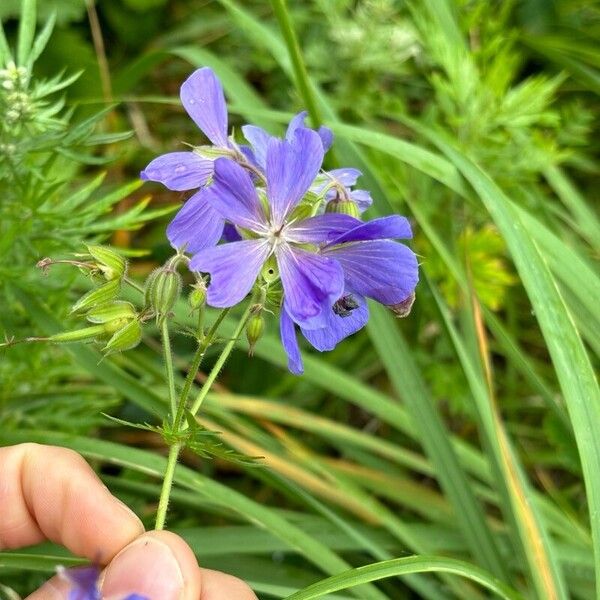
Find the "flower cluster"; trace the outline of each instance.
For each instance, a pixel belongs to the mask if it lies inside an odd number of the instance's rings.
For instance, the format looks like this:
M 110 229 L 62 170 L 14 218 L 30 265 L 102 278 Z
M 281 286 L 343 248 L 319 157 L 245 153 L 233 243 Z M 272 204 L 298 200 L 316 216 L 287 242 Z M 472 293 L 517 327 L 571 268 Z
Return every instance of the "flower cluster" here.
M 359 216 L 371 203 L 369 192 L 353 188 L 361 172 L 351 168 L 322 171 L 323 158 L 333 141 L 333 133 L 325 126 L 316 131 L 305 126 L 305 112 L 292 119 L 282 140 L 253 125 L 241 127 L 249 145 L 241 145 L 228 135 L 227 109 L 222 87 L 210 68 L 201 68 L 193 73 L 181 86 L 181 100 L 185 110 L 213 145 L 193 147 L 190 151 L 168 153 L 153 160 L 141 174 L 142 179 L 160 182 L 172 190 L 197 190 L 187 201 L 168 227 L 167 234 L 173 248 L 191 253 L 190 269 L 210 276 L 206 302 L 213 307 L 230 307 L 240 302 L 254 289 L 263 289 L 263 296 L 276 297 L 280 315 L 280 331 L 290 370 L 298 375 L 303 369 L 295 328 L 297 324 L 306 339 L 319 351 L 331 350 L 341 340 L 362 328 L 368 320 L 367 298 L 372 298 L 401 314 L 410 308 L 418 278 L 418 267 L 415 255 L 408 247 L 394 240 L 413 237 L 407 218 L 393 215 L 364 222 Z
M 68 600 L 102 600 L 101 591 L 98 588 L 98 581 L 100 573 L 99 567 L 95 565 L 72 569 L 59 568 L 59 576 L 69 582 L 73 587 L 69 592 Z M 127 596 L 122 600 L 148 600 L 148 598 L 138 594 L 134 593 Z

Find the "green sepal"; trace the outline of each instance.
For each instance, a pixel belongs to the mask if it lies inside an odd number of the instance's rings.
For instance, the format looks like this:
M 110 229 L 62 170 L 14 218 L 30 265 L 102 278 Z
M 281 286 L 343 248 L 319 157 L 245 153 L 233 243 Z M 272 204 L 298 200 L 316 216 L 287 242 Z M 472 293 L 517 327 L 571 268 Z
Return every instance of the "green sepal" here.
M 49 342 L 58 343 L 63 343 L 87 341 L 92 340 L 102 335 L 105 331 L 104 325 L 95 325 L 89 327 L 55 334 L 44 339 Z
M 227 149 L 222 148 L 218 148 L 211 146 L 198 146 L 193 148 L 193 152 L 203 158 L 210 159 L 215 159 L 221 157 L 232 157 L 232 151 Z
M 100 287 L 88 292 L 77 301 L 72 308 L 71 312 L 78 312 L 92 308 L 92 307 L 104 304 L 113 300 L 117 297 L 120 291 L 120 281 L 117 279 L 113 279 Z
M 88 251 L 97 263 L 98 267 L 102 272 L 107 280 L 121 279 L 125 274 L 127 267 L 127 262 L 120 254 L 111 248 L 106 246 L 92 245 L 87 246 Z
M 351 200 L 333 200 L 328 203 L 325 208 L 325 213 L 332 213 L 343 214 L 348 215 L 357 219 L 361 218 L 360 217 L 360 212 L 359 208 L 357 204 Z
M 137 316 L 134 305 L 129 302 L 123 301 L 115 301 L 93 307 L 86 315 L 86 317 L 90 322 L 97 323 L 106 323 L 118 319 L 124 319 L 131 320 Z
M 261 270 L 260 274 L 262 278 L 267 284 L 271 284 L 279 279 L 279 270 L 278 266 L 277 261 L 274 255 L 271 255 L 264 264 Z
M 188 297 L 188 301 L 190 306 L 192 310 L 197 310 L 205 306 L 206 302 L 206 286 L 204 282 L 193 285 L 193 288 Z
M 303 201 L 295 207 L 289 217 L 289 221 L 297 221 L 312 217 L 314 210 L 314 206 L 318 198 L 315 194 L 309 192 L 305 197 Z
M 103 353 L 107 356 L 114 353 L 128 350 L 138 345 L 142 338 L 142 327 L 138 319 L 131 321 L 114 333 L 102 350 Z

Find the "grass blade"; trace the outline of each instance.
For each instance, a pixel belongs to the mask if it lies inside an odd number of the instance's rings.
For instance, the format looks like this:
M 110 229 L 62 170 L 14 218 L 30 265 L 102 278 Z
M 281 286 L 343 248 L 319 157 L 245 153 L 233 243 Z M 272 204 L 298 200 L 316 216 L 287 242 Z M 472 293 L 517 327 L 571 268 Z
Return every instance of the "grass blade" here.
M 435 407 L 432 399 L 404 338 L 398 330 L 391 314 L 384 307 L 371 305 L 371 320 L 368 325 L 372 340 L 379 353 L 397 393 L 404 401 L 412 415 L 414 425 L 419 431 L 419 438 L 436 469 L 436 474 L 452 505 L 474 559 L 480 561 L 490 571 L 507 580 L 509 576 L 493 535 L 486 522 L 482 508 L 473 493 L 471 483 L 460 465 L 449 440 L 448 433 Z
M 591 363 L 567 306 L 538 247 L 530 237 L 510 200 L 485 172 L 438 135 L 419 126 L 420 131 L 425 133 L 457 167 L 471 184 L 503 235 L 533 306 L 541 329 L 548 347 L 570 415 L 583 469 L 589 507 L 594 549 L 596 575 L 600 579 L 600 480 L 600 446 L 597 442 L 600 437 L 600 392 Z M 597 597 L 600 598 L 600 586 L 597 582 Z
M 297 37 L 286 5 L 285 0 L 271 0 L 271 5 L 278 22 L 280 30 L 286 43 L 288 53 L 293 67 L 295 82 L 299 92 L 304 101 L 314 127 L 318 127 L 322 124 L 322 120 L 312 84 L 309 79 L 307 70 L 302 55 Z
M 551 542 L 534 504 L 529 484 L 519 463 L 503 426 L 499 412 L 491 393 L 484 384 L 485 376 L 483 369 L 478 369 L 469 353 L 469 348 L 473 347 L 459 336 L 451 320 L 449 312 L 434 287 L 430 283 L 430 287 L 443 319 L 444 324 L 450 335 L 472 393 L 481 423 L 482 436 L 487 440 L 486 446 L 493 455 L 498 471 L 498 484 L 503 486 L 507 500 L 505 508 L 509 522 L 514 522 L 524 553 L 525 558 L 529 564 L 529 571 L 541 598 L 556 599 L 567 599 L 563 578 L 556 560 Z
M 484 571 L 465 562 L 452 559 L 429 556 L 413 556 L 376 563 L 363 567 L 323 580 L 289 596 L 287 600 L 311 600 L 322 597 L 327 594 L 369 582 L 390 577 L 429 572 L 447 573 L 464 577 L 478 583 L 505 600 L 522 600 L 522 596 Z

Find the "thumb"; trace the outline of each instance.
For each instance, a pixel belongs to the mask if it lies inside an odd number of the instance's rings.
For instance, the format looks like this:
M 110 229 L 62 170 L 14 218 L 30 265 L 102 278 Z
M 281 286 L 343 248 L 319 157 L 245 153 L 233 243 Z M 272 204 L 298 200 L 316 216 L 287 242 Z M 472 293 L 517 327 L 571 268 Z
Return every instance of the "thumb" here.
M 121 600 L 130 594 L 138 594 L 152 600 L 196 600 L 200 599 L 201 583 L 201 573 L 192 550 L 178 535 L 165 531 L 153 531 L 142 535 L 119 552 L 107 566 L 101 584 L 102 597 L 108 600 Z

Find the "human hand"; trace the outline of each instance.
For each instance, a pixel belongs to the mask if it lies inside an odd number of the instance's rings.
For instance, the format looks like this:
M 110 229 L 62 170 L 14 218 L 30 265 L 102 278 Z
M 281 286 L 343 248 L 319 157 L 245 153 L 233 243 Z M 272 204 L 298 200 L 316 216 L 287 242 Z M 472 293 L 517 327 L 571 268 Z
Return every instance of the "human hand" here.
M 32 444 L 23 444 L 0 449 L 0 549 L 14 549 L 48 540 L 61 544 L 75 554 L 107 565 L 99 581 L 104 600 L 120 600 L 134 592 L 151 600 L 256 600 L 256 596 L 244 582 L 227 574 L 199 567 L 192 551 L 182 538 L 168 531 L 145 532 L 142 523 L 132 511 L 110 493 L 83 458 L 74 451 L 62 448 Z M 64 578 L 56 576 L 30 595 L 27 600 L 66 600 L 71 586 Z

